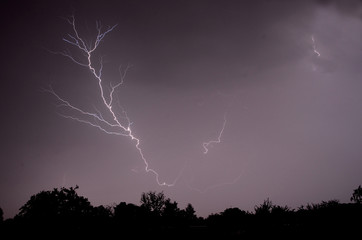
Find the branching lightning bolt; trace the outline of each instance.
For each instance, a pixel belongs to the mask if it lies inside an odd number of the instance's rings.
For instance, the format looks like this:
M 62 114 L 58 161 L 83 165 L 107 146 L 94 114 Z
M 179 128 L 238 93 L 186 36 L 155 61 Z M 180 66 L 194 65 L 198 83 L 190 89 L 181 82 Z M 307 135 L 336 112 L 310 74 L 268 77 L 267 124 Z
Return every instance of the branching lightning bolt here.
M 162 182 L 160 181 L 158 172 L 150 167 L 148 162 L 143 153 L 140 143 L 140 138 L 135 136 L 131 128 L 131 122 L 124 109 L 121 109 L 121 113 L 117 113 L 113 108 L 114 93 L 124 82 L 129 66 L 122 68 L 121 65 L 119 69 L 120 75 L 120 79 L 118 83 L 114 85 L 110 84 L 110 89 L 108 95 L 103 87 L 104 83 L 102 76 L 103 64 L 102 57 L 99 61 L 100 66 L 97 71 L 92 60 L 92 55 L 106 35 L 112 31 L 117 25 L 108 28 L 102 32 L 102 27 L 100 23 L 96 22 L 97 35 L 95 41 L 87 44 L 85 40 L 80 36 L 75 24 L 75 17 L 71 16 L 67 21 L 72 26 L 73 34 L 68 34 L 67 37 L 63 38 L 63 41 L 79 49 L 83 53 L 85 60 L 81 61 L 71 55 L 69 51 L 55 52 L 54 53 L 62 55 L 68 58 L 78 65 L 85 67 L 92 73 L 97 82 L 103 106 L 107 109 L 107 114 L 110 116 L 108 120 L 96 109 L 96 113 L 86 111 L 74 105 L 55 92 L 52 87 L 46 90 L 48 92 L 55 96 L 60 103 L 59 107 L 63 107 L 79 115 L 81 117 L 59 114 L 62 116 L 91 126 L 97 128 L 107 134 L 129 137 L 133 141 L 135 141 L 135 146 L 144 163 L 146 172 L 151 173 L 155 175 L 156 181 L 159 186 L 166 186 L 170 187 L 175 185 L 181 174 L 171 183 Z
M 227 120 L 226 118 L 226 114 L 224 114 L 224 119 L 222 127 L 220 131 L 217 139 L 215 140 L 211 140 L 207 142 L 203 142 L 203 145 L 202 143 L 204 150 L 203 154 L 207 154 L 209 150 L 208 147 L 214 145 L 212 144 L 217 144 L 221 142 L 221 137 L 225 128 Z
M 318 57 L 322 56 L 321 55 L 319 51 L 317 51 L 316 46 L 315 40 L 313 35 L 312 34 L 311 38 L 313 45 L 312 43 L 314 53 L 317 54 Z

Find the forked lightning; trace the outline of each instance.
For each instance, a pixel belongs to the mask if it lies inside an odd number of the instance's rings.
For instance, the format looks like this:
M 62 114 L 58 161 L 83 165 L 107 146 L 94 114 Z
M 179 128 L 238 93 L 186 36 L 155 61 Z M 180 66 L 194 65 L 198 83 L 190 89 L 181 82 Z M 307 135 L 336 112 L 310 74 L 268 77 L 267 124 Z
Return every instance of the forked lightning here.
M 150 167 L 148 162 L 143 153 L 140 143 L 140 138 L 136 137 L 132 131 L 130 119 L 122 108 L 120 113 L 115 111 L 113 105 L 113 95 L 116 89 L 122 85 L 130 66 L 124 68 L 120 67 L 120 81 L 115 85 L 110 84 L 108 94 L 103 86 L 104 82 L 102 76 L 103 64 L 102 57 L 99 61 L 100 66 L 97 70 L 92 61 L 92 57 L 97 48 L 106 35 L 112 31 L 117 25 L 108 28 L 102 32 L 102 27 L 100 23 L 96 22 L 97 37 L 94 42 L 87 43 L 80 35 L 77 29 L 74 16 L 71 16 L 67 21 L 72 26 L 73 34 L 68 34 L 67 37 L 63 38 L 63 41 L 79 49 L 83 54 L 85 58 L 83 61 L 79 60 L 71 55 L 69 51 L 55 52 L 68 58 L 78 65 L 88 68 L 97 82 L 101 100 L 107 112 L 102 115 L 100 111 L 96 110 L 97 113 L 85 111 L 63 98 L 50 87 L 47 91 L 54 95 L 58 100 L 61 106 L 80 115 L 81 117 L 60 114 L 64 117 L 95 127 L 108 134 L 123 136 L 128 137 L 133 141 L 135 141 L 135 145 L 145 165 L 145 171 L 155 175 L 156 181 L 159 186 L 166 186 L 170 187 L 175 185 L 180 175 L 171 183 L 161 182 L 158 172 Z M 111 116 L 105 119 L 105 115 Z

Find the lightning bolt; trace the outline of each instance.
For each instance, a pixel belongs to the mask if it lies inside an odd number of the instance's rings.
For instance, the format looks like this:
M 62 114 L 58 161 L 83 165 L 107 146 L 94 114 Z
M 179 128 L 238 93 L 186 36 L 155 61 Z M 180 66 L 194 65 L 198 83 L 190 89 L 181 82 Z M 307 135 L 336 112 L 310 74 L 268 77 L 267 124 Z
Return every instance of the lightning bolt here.
M 319 57 L 321 56 L 320 52 L 318 50 L 317 52 L 315 40 L 313 35 L 312 34 L 311 38 L 313 45 L 312 43 L 313 48 L 313 52 Z
M 57 52 L 52 52 L 68 58 L 75 63 L 86 68 L 90 71 L 97 83 L 102 103 L 107 111 L 108 118 L 104 117 L 100 111 L 96 110 L 96 113 L 83 110 L 62 97 L 54 91 L 52 87 L 45 90 L 53 95 L 60 102 L 59 107 L 65 108 L 74 113 L 79 115 L 80 117 L 72 115 L 66 115 L 60 114 L 62 117 L 74 120 L 91 126 L 97 128 L 107 134 L 127 137 L 131 139 L 131 141 L 135 142 L 135 146 L 145 166 L 145 171 L 154 175 L 158 185 L 170 187 L 174 186 L 181 175 L 181 172 L 172 183 L 168 183 L 160 181 L 160 177 L 158 172 L 150 167 L 149 163 L 145 157 L 140 145 L 141 141 L 140 138 L 136 137 L 132 130 L 131 125 L 132 124 L 124 109 L 119 113 L 114 110 L 113 101 L 115 92 L 123 83 L 130 66 L 124 68 L 121 66 L 119 67 L 120 79 L 116 84 L 109 83 L 108 94 L 104 87 L 104 82 L 102 76 L 103 62 L 101 57 L 98 70 L 92 61 L 92 57 L 97 48 L 107 34 L 114 30 L 117 25 L 109 27 L 104 31 L 102 33 L 102 27 L 100 23 L 96 22 L 97 35 L 94 42 L 86 42 L 80 35 L 76 27 L 75 18 L 76 17 L 72 16 L 65 20 L 72 26 L 73 34 L 69 34 L 63 38 L 64 42 L 76 48 L 83 54 L 85 59 L 80 60 L 73 56 L 69 51 Z
M 212 185 L 209 186 L 203 189 L 198 189 L 200 188 L 193 187 L 189 184 L 188 183 L 188 188 L 191 190 L 196 191 L 200 193 L 204 193 L 210 190 L 227 185 L 232 185 L 234 184 L 241 178 L 242 174 L 243 173 L 239 173 L 233 180 L 219 183 Z M 221 138 L 225 128 L 227 122 L 226 113 L 224 115 L 224 120 L 220 131 L 216 140 L 211 140 L 207 142 L 203 142 L 202 147 L 203 145 L 204 150 L 203 154 L 207 154 L 209 150 L 208 148 L 209 146 L 213 146 L 213 144 L 217 144 L 221 142 Z
M 203 154 L 207 154 L 209 150 L 208 148 L 209 146 L 213 146 L 213 144 L 217 144 L 221 142 L 221 137 L 225 128 L 227 120 L 226 117 L 226 112 L 224 115 L 224 119 L 222 127 L 216 140 L 211 140 L 207 142 L 203 142 L 202 147 L 203 145 L 204 150 Z

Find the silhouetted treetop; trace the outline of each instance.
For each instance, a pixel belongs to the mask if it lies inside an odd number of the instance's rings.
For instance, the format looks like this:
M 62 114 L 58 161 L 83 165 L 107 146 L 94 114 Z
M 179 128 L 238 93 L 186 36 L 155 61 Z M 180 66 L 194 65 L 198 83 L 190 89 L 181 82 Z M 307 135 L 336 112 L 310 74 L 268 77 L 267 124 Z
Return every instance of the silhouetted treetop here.
M 162 213 L 162 216 L 169 217 L 175 217 L 179 214 L 180 210 L 178 207 L 178 203 L 174 201 L 173 202 L 169 199 L 166 199 Z
M 66 217 L 85 216 L 90 214 L 92 207 L 90 203 L 87 198 L 80 196 L 76 193 L 76 189 L 78 189 L 78 185 L 75 188 L 71 187 L 69 189 L 64 187 L 60 189 L 55 188 L 51 191 L 42 191 L 35 195 L 31 196 L 30 200 L 26 204 L 21 207 L 19 212 L 18 217 L 34 219 L 40 219 L 38 218 L 47 219 L 57 217 Z
M 268 197 L 263 203 L 258 206 L 255 206 L 254 208 L 256 216 L 257 215 L 263 215 L 270 214 L 272 210 L 273 206 L 272 201 L 268 200 L 270 199 Z
M 163 192 L 156 193 L 155 191 L 151 191 L 147 193 L 142 193 L 141 200 L 140 199 L 141 205 L 141 206 L 149 212 L 155 214 L 153 215 L 161 216 L 165 207 L 166 201 L 170 201 L 168 198 L 167 200 Z
M 362 188 L 360 184 L 357 189 L 354 190 L 352 195 L 350 199 L 352 201 L 358 204 L 361 204 L 362 202 Z
M 118 222 L 128 225 L 133 224 L 137 224 L 136 222 L 142 221 L 144 217 L 145 213 L 145 209 L 141 208 L 141 207 L 131 203 L 122 202 L 120 203 L 114 207 L 114 219 Z
M 197 216 L 196 216 L 194 208 L 191 203 L 188 203 L 184 211 L 185 211 L 185 217 L 190 220 L 193 220 L 197 218 Z

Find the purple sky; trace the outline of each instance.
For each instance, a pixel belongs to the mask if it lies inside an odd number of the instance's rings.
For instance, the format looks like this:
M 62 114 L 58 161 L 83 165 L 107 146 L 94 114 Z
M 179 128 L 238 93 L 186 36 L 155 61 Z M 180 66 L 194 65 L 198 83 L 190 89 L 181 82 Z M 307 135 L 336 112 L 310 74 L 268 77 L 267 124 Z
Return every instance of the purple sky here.
M 142 191 L 162 191 L 182 208 L 191 202 L 201 217 L 235 206 L 248 211 L 268 197 L 275 203 L 296 208 L 303 204 L 333 199 L 348 202 L 353 190 L 362 182 L 362 4 L 358 1 L 167 1 L 130 1 L 3 1 L 1 20 L 1 89 L 0 206 L 4 211 L 5 218 L 14 216 L 32 194 L 57 187 L 80 185 L 79 193 L 89 198 L 93 205 L 110 205 L 123 201 L 138 204 Z M 43 90 L 51 86 L 59 95 L 85 110 L 94 112 L 102 105 L 96 80 L 87 69 L 74 63 L 67 58 L 50 52 L 68 49 L 75 56 L 82 58 L 81 53 L 61 39 L 73 31 L 65 18 L 74 13 L 82 37 L 88 41 L 95 40 L 95 23 L 98 19 L 104 26 L 119 25 L 103 39 L 94 56 L 94 63 L 102 55 L 104 66 L 102 76 L 106 85 L 119 79 L 118 68 L 120 64 L 133 66 L 121 88 L 117 89 L 115 108 L 123 107 L 132 122 L 132 131 L 140 140 L 140 146 L 151 168 L 158 172 L 161 181 L 171 183 L 179 176 L 174 187 L 158 187 L 154 174 L 145 172 L 145 165 L 133 141 L 128 137 L 107 135 L 96 128 L 59 116 L 64 113 L 56 98 Z M 203 141 L 217 140 L 224 122 L 224 115 L 227 119 L 220 143 L 214 143 L 204 155 Z

